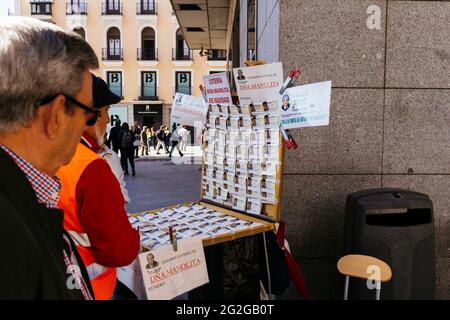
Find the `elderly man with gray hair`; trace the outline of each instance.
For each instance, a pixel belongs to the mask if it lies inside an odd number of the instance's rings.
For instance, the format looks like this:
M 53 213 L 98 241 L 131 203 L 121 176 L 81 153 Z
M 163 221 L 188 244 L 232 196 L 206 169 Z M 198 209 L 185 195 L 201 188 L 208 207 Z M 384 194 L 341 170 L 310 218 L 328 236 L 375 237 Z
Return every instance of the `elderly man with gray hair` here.
M 0 250 L 1 254 L 0 273 L 2 277 L 0 288 L 0 299 L 93 299 L 92 291 L 86 271 L 73 242 L 63 228 L 64 213 L 56 208 L 61 187 L 54 175 L 60 166 L 69 163 L 76 149 L 83 131 L 97 121 L 100 112 L 92 108 L 92 80 L 89 70 L 98 68 L 98 60 L 92 48 L 80 37 L 74 33 L 65 31 L 54 25 L 30 18 L 15 17 L 0 19 Z

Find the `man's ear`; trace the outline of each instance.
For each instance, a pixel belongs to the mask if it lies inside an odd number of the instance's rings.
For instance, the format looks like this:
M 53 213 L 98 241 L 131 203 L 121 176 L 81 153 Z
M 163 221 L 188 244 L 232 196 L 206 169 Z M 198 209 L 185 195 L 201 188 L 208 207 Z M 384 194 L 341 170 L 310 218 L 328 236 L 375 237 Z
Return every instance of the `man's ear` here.
M 65 102 L 66 100 L 63 95 L 59 95 L 47 105 L 41 107 L 43 111 L 44 127 L 45 132 L 48 138 L 53 140 L 60 134 L 61 130 L 64 125 L 64 119 L 66 112 Z

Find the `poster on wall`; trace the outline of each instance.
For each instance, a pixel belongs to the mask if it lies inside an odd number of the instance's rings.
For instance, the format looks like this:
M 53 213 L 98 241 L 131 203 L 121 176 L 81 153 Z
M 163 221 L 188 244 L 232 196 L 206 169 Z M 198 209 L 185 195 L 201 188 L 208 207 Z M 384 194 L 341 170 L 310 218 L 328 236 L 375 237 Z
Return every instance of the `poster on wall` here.
M 128 107 L 126 106 L 122 106 L 112 105 L 114 106 L 110 106 L 110 108 L 108 112 L 110 119 L 110 123 L 108 123 L 107 128 L 107 132 L 109 132 L 112 127 L 115 126 L 116 122 L 120 120 L 120 123 L 128 122 Z
M 329 124 L 330 115 L 331 93 L 331 81 L 322 82 L 299 86 L 287 89 L 282 96 L 282 101 L 279 108 L 281 119 L 281 123 L 285 129 L 308 127 L 324 126 Z
M 223 73 L 218 73 L 210 75 L 207 75 L 203 77 L 205 88 L 208 104 L 215 104 L 228 105 L 232 104 L 232 100 L 226 72 Z
M 282 62 L 255 66 L 251 67 L 237 68 L 233 69 L 233 71 L 240 103 L 242 105 L 247 105 L 251 103 L 261 103 L 265 101 L 272 101 L 280 99 L 279 91 L 283 83 L 283 71 Z
M 171 113 L 171 123 L 178 123 L 184 125 L 194 126 L 198 122 L 204 123 L 206 119 L 206 116 L 208 108 L 207 105 L 201 97 L 198 97 L 187 95 L 180 93 L 176 93 L 173 101 Z

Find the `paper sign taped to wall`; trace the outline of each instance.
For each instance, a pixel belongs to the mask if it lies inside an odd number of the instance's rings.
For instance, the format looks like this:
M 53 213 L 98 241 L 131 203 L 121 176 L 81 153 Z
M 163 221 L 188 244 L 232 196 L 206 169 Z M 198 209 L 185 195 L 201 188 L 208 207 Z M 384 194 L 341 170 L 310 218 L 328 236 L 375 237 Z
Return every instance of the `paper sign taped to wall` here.
M 140 254 L 139 257 L 147 299 L 152 300 L 166 300 L 171 299 L 209 282 L 203 246 L 201 238 L 195 237 L 177 241 L 177 251 L 174 250 L 172 245 L 157 248 L 157 249 Z
M 239 100 L 241 105 L 247 105 L 251 103 L 261 103 L 265 101 L 272 101 L 280 99 L 279 91 L 283 83 L 283 71 L 282 62 L 275 63 L 243 68 L 237 68 L 233 69 Z
M 202 98 L 183 94 L 181 93 L 176 93 L 173 102 L 171 113 L 171 123 L 178 123 L 184 125 L 195 126 L 195 123 L 197 122 L 205 123 L 206 119 L 206 115 L 208 110 L 207 105 Z
M 282 102 L 279 108 L 282 126 L 287 129 L 306 127 L 324 126 L 329 124 L 330 115 L 331 93 L 331 81 L 322 82 L 299 86 L 287 89 L 282 96 Z
M 225 73 L 219 73 L 217 74 L 207 75 L 203 77 L 207 99 L 208 104 L 213 104 L 228 105 L 232 104 L 232 99 L 228 83 L 227 74 Z

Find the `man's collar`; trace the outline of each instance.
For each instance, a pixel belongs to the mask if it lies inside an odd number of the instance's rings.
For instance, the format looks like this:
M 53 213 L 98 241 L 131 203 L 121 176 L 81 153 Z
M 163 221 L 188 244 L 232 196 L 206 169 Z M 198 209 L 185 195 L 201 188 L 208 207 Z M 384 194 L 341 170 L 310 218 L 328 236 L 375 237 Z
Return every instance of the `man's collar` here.
M 89 135 L 85 132 L 84 132 L 81 138 L 81 143 L 96 153 L 99 151 L 100 147 L 95 139 L 94 139 Z

